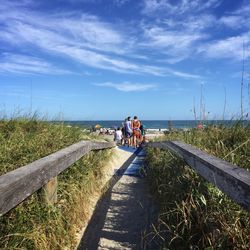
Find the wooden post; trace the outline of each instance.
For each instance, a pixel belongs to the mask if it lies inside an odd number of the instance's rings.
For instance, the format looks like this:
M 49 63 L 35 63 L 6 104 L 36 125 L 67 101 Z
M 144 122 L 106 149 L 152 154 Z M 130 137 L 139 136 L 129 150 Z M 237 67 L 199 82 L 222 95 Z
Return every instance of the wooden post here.
M 41 192 L 42 200 L 47 203 L 51 205 L 55 204 L 57 201 L 57 188 L 58 186 L 57 177 L 54 177 L 46 184 L 41 188 Z

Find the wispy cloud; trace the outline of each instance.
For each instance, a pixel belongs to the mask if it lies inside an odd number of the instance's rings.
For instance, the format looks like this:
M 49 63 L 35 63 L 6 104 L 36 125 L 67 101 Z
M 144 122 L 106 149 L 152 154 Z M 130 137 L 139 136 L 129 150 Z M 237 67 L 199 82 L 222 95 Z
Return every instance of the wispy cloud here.
M 143 46 L 157 50 L 166 56 L 159 57 L 159 62 L 166 62 L 170 64 L 175 64 L 184 60 L 197 57 L 201 55 L 206 58 L 213 58 L 220 59 L 231 58 L 237 60 L 242 59 L 242 44 L 245 43 L 245 57 L 249 57 L 250 40 L 249 35 L 249 25 L 250 19 L 249 15 L 250 5 L 245 5 L 230 13 L 226 13 L 219 18 L 212 14 L 212 9 L 218 7 L 222 1 L 216 1 L 212 0 L 208 1 L 194 0 L 189 1 L 185 0 L 178 1 L 160 0 L 144 0 L 144 6 L 143 13 L 147 15 L 153 15 L 157 14 L 157 22 L 142 24 L 142 28 L 144 36 Z M 241 34 L 228 36 L 215 40 L 213 39 L 214 35 L 210 30 L 217 31 L 225 27 L 234 30 L 241 30 Z
M 203 34 L 198 31 L 194 32 L 187 30 L 183 29 L 179 30 L 167 30 L 161 27 L 157 26 L 151 27 L 144 27 L 144 35 L 145 39 L 141 46 L 143 46 L 160 50 L 162 54 L 168 55 L 167 62 L 171 63 L 175 63 L 181 61 L 189 56 L 194 52 L 196 43 L 208 37 L 204 34 Z
M 218 6 L 221 2 L 222 1 L 214 0 L 207 0 L 204 4 L 204 1 L 200 0 L 183 0 L 179 1 L 159 0 L 144 0 L 144 4 L 143 13 L 150 14 L 161 11 L 161 12 L 164 11 L 170 14 L 183 14 L 191 11 L 196 12 L 210 8 L 212 8 Z
M 238 36 L 231 37 L 224 39 L 208 42 L 210 43 L 205 44 L 199 48 L 199 52 L 200 52 L 211 58 L 232 58 L 236 60 L 242 60 L 243 48 L 243 44 L 244 42 L 245 48 L 250 48 L 250 32 L 247 32 L 242 35 Z M 245 51 L 245 59 L 249 58 L 250 56 L 250 51 L 247 49 Z
M 193 43 L 198 40 L 203 38 L 203 35 L 195 34 L 190 34 L 177 31 L 167 31 L 162 28 L 158 27 L 153 27 L 146 30 L 145 31 L 145 36 L 149 38 L 152 45 L 153 46 L 162 47 L 160 48 L 169 47 L 179 49 L 187 48 L 188 47 Z
M 105 87 L 113 88 L 119 91 L 126 92 L 144 91 L 149 90 L 157 87 L 156 86 L 155 84 L 151 84 L 133 83 L 128 82 L 118 83 L 106 82 L 104 83 L 99 83 L 95 84 L 96 86 Z
M 249 17 L 250 9 L 250 4 L 246 5 L 244 4 L 238 9 L 232 12 L 228 13 L 227 14 L 226 16 L 222 16 L 218 21 L 218 23 L 226 26 L 232 29 L 237 30 L 244 28 L 248 28 L 249 30 L 250 16 Z
M 243 3 L 243 5 L 238 9 L 232 12 L 231 13 L 231 14 L 240 15 L 247 15 L 249 16 L 250 9 L 250 5 L 249 3 L 247 4 L 248 3 Z
M 234 29 L 238 29 L 240 25 L 241 26 L 244 22 L 245 24 L 245 20 L 240 16 L 224 16 L 222 17 L 221 17 L 219 21 L 220 21 L 221 24 L 225 24 L 224 25 Z
M 150 59 L 143 53 L 139 53 L 145 50 L 151 50 L 152 46 L 140 46 L 144 43 L 140 43 L 137 38 L 133 38 L 119 30 L 119 26 L 104 22 L 95 16 L 75 12 L 73 13 L 62 13 L 52 16 L 30 11 L 26 9 L 14 8 L 7 12 L 4 5 L 0 7 L 1 16 L 0 21 L 2 28 L 0 42 L 8 44 L 12 44 L 13 48 L 29 47 L 31 51 L 39 51 L 39 56 L 48 54 L 56 58 L 61 57 L 72 60 L 78 63 L 89 67 L 129 74 L 153 75 L 157 76 L 176 75 L 176 70 L 160 66 L 155 66 L 152 61 L 152 65 L 145 63 Z M 175 47 L 180 53 L 176 53 L 178 57 L 183 57 L 183 46 L 186 50 L 188 45 L 199 39 L 198 35 L 192 37 L 187 34 L 183 35 L 172 32 L 166 34 L 162 29 L 152 28 L 144 32 L 145 36 L 141 39 L 147 38 L 148 44 L 151 43 L 154 47 L 163 48 L 165 42 L 171 48 Z M 26 67 L 27 72 L 39 73 L 39 68 L 35 69 L 34 65 L 29 65 L 26 63 L 25 67 L 18 63 L 18 65 L 13 61 L 9 62 L 6 57 L 6 62 L 1 61 L 5 71 L 14 72 L 24 72 Z M 40 61 L 40 73 L 47 73 L 51 63 L 42 66 Z M 180 47 L 176 46 L 178 41 L 182 41 Z M 139 63 L 140 58 L 147 60 L 142 63 Z M 52 68 L 55 72 L 60 73 L 59 69 Z M 177 75 L 183 77 L 185 73 Z M 176 57 L 171 59 L 176 61 Z M 65 73 L 63 69 L 61 73 Z M 173 40 L 180 39 L 176 41 Z
M 121 6 L 129 2 L 131 0 L 113 0 L 113 1 L 116 5 Z
M 186 78 L 196 79 L 200 79 L 202 77 L 200 75 L 192 74 L 190 74 L 178 71 L 173 71 L 172 74 L 179 77 Z
M 211 36 L 207 29 L 213 27 L 217 20 L 213 15 L 208 12 L 205 13 L 200 10 L 202 10 L 218 4 L 218 1 L 215 5 L 215 1 L 209 1 L 204 4 L 200 0 L 190 1 L 183 0 L 181 1 L 172 2 L 164 0 L 157 1 L 151 0 L 144 0 L 145 6 L 157 12 L 158 10 L 162 13 L 157 14 L 157 22 L 143 22 L 141 26 L 144 35 L 142 45 L 143 46 L 150 48 L 154 50 L 158 50 L 160 55 L 165 55 L 165 58 L 159 57 L 159 61 L 164 62 L 164 61 L 170 64 L 175 64 L 196 55 L 197 47 L 209 40 Z
M 20 17 L 19 15 L 20 20 L 16 20 L 13 13 L 8 13 L 7 16 L 10 19 L 8 23 L 5 22 L 1 38 L 2 42 L 9 42 L 16 46 L 19 46 L 25 44 L 38 48 L 44 52 L 59 55 L 66 56 L 82 64 L 92 67 L 110 70 L 122 73 L 151 74 L 156 75 L 164 75 L 164 69 L 154 66 L 138 64 L 121 58 L 121 56 L 126 48 L 125 40 L 120 33 L 109 27 L 109 24 L 101 23 L 96 17 L 83 16 L 79 19 L 72 17 L 62 18 L 61 20 L 57 17 L 53 19 L 29 13 L 28 18 Z
M 0 61 L 0 73 L 8 73 L 29 74 L 52 74 L 50 75 L 66 74 L 73 73 L 72 71 L 61 69 L 41 59 L 35 57 L 17 54 L 4 53 Z
M 63 12 L 52 15 L 32 11 L 25 7 L 31 2 L 27 1 L 15 1 L 11 9 L 11 4 L 6 2 L 0 6 L 0 20 L 1 30 L 0 43 L 11 45 L 14 52 L 18 48 L 28 48 L 29 53 L 34 55 L 29 64 L 28 60 L 23 63 L 4 57 L 1 61 L 2 71 L 14 72 L 45 73 L 63 74 L 69 72 L 54 65 L 58 58 L 68 59 L 83 66 L 112 71 L 120 73 L 161 76 L 171 75 L 183 78 L 200 78 L 200 76 L 187 72 L 183 72 L 172 68 L 174 64 L 201 54 L 205 57 L 214 58 L 238 58 L 240 51 L 238 37 L 231 37 L 211 42 L 211 35 L 207 30 L 214 25 L 218 20 L 220 24 L 234 27 L 239 19 L 237 12 L 232 13 L 217 20 L 212 14 L 201 12 L 204 10 L 218 6 L 222 1 L 209 0 L 205 3 L 201 0 L 183 0 L 174 2 L 166 0 L 144 0 L 143 10 L 146 14 L 163 10 L 167 13 L 160 15 L 156 22 L 147 20 L 125 30 L 123 24 L 115 24 L 104 21 L 95 16 L 78 12 Z M 113 0 L 119 4 L 124 4 L 128 1 L 120 0 Z M 56 59 L 51 63 L 42 58 L 49 58 Z M 229 46 L 236 46 L 232 54 Z M 245 42 L 248 47 L 249 40 L 246 36 Z M 179 12 L 183 17 L 178 18 Z M 137 34 L 140 29 L 140 35 Z

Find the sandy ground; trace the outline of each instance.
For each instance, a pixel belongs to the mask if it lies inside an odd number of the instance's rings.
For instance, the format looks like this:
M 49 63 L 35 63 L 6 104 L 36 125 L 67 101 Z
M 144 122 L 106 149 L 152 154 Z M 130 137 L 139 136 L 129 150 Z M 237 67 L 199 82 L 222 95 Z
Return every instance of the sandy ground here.
M 146 140 L 153 140 L 155 138 L 164 136 L 164 133 L 159 131 L 155 131 L 157 132 L 150 132 L 146 133 Z M 114 137 L 113 135 L 101 135 L 101 137 L 105 140 L 109 141 L 113 141 Z
M 142 166 L 144 158 L 144 153 L 141 151 L 137 156 L 133 155 L 134 150 L 126 147 L 121 147 L 116 149 L 120 160 L 115 162 L 113 169 L 119 169 L 116 173 L 115 177 L 111 179 L 110 187 L 103 197 L 98 202 L 91 218 L 81 240 L 78 250 L 87 249 L 93 250 L 98 249 L 104 250 L 105 249 L 147 249 L 143 245 L 143 239 L 147 233 L 151 223 L 154 219 L 155 209 L 153 205 L 152 199 L 149 193 L 146 181 L 141 175 L 139 169 Z M 123 161 L 127 158 L 127 161 Z
M 146 138 L 147 140 L 151 140 L 155 138 L 164 136 L 164 133 L 162 132 L 158 132 L 154 133 L 148 133 L 146 134 Z

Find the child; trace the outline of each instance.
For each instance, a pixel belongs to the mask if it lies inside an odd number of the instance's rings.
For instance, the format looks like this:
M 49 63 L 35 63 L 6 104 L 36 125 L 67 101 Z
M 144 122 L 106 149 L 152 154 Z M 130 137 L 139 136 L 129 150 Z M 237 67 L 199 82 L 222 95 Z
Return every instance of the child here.
M 114 141 L 115 141 L 119 144 L 123 143 L 122 142 L 123 137 L 122 132 L 119 126 L 118 129 L 115 131 L 114 136 Z

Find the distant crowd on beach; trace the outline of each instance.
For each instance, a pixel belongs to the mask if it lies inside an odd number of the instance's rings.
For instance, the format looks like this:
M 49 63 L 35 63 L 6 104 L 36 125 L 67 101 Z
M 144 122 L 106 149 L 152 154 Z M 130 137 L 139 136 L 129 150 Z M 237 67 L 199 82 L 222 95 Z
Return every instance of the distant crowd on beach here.
M 129 147 L 135 147 L 133 148 L 139 147 L 143 142 L 144 144 L 146 139 L 145 136 L 145 128 L 141 121 L 139 120 L 137 116 L 134 116 L 134 118 L 132 121 L 130 116 L 126 118 L 122 124 L 122 126 L 117 128 L 115 131 L 114 136 L 114 141 L 122 145 L 126 145 Z

